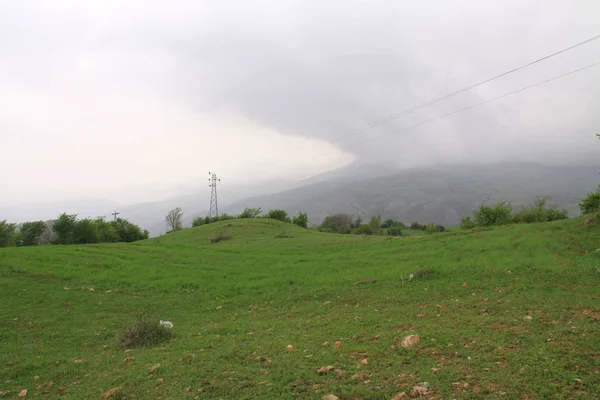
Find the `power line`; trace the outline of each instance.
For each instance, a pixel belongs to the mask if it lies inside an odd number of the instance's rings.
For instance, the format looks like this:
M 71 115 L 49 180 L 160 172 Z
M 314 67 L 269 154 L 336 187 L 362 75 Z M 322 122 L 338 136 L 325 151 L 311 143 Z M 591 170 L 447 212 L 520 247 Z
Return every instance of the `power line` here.
M 586 66 L 560 75 L 519 89 L 493 98 L 470 105 L 450 112 L 433 118 L 428 119 L 412 125 L 396 130 L 373 137 L 366 140 L 355 143 L 344 148 L 346 149 L 351 148 L 369 141 L 372 140 L 409 130 L 416 127 L 429 123 L 466 110 L 501 99 L 520 92 L 539 86 L 588 69 L 600 65 L 600 61 Z
M 550 54 L 527 63 L 497 75 L 478 82 L 458 90 L 452 92 L 391 115 L 370 122 L 349 132 L 349 133 L 327 141 L 329 144 L 333 144 L 356 135 L 364 131 L 409 114 L 457 95 L 518 71 L 546 60 L 594 41 L 600 39 L 600 34 Z M 278 160 L 275 160 L 267 166 L 277 163 Z

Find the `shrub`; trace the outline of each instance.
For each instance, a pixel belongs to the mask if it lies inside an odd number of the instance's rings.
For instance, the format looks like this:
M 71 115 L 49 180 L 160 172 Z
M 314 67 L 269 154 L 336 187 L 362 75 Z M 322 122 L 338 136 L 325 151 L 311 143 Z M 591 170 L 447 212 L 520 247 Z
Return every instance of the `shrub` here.
M 192 227 L 194 227 L 201 226 L 206 224 L 206 218 L 204 217 L 194 217 L 192 223 Z
M 539 198 L 531 205 L 522 208 L 515 214 L 513 219 L 515 223 L 525 223 L 546 222 L 568 218 L 568 213 L 566 209 L 560 209 L 554 204 L 547 206 L 548 197 Z
M 299 215 L 295 217 L 293 217 L 293 221 L 292 221 L 294 224 L 304 228 L 307 228 L 308 226 L 308 218 L 306 213 L 299 213 Z
M 470 229 L 474 229 L 476 226 L 476 222 L 470 219 L 472 218 L 468 216 L 466 217 L 464 217 L 461 221 L 460 228 L 463 229 L 467 230 Z
M 14 244 L 14 238 L 16 227 L 16 225 L 12 223 L 9 223 L 5 220 L 0 221 L 0 247 L 6 247 Z
M 223 221 L 230 220 L 235 218 L 234 216 L 226 213 L 219 215 L 217 219 L 219 221 Z
M 588 193 L 584 199 L 582 199 L 580 203 L 578 203 L 582 214 L 588 214 L 593 213 L 600 210 L 600 184 L 596 192 L 592 192 Z
M 419 269 L 415 271 L 412 275 L 414 280 L 415 279 L 422 279 L 430 277 L 433 277 L 437 275 L 437 273 L 433 268 L 427 267 L 425 268 Z
M 370 224 L 366 225 L 362 225 L 358 228 L 355 230 L 355 234 L 362 235 L 374 235 L 375 233 L 374 229 L 373 228 Z
M 118 241 L 123 242 L 132 242 L 147 239 L 149 238 L 149 233 L 147 230 L 143 230 L 137 225 L 130 222 L 125 219 L 118 218 L 116 221 L 112 221 L 109 223 L 113 226 L 119 237 Z
M 219 234 L 211 239 L 210 242 L 214 244 L 217 243 L 231 239 L 231 237 L 232 236 L 221 233 L 219 233 Z
M 392 226 L 387 229 L 387 234 L 390 236 L 402 236 L 402 228 L 399 226 Z
M 162 343 L 167 342 L 173 337 L 172 328 L 168 328 L 160 324 L 159 321 L 147 316 L 141 316 L 130 326 L 125 330 L 119 334 L 117 339 L 120 347 L 128 349 L 132 348 L 153 346 Z
M 502 225 L 510 223 L 512 220 L 512 208 L 507 202 L 500 202 L 494 205 L 480 205 L 479 209 L 475 210 L 473 213 L 474 219 L 477 225 L 485 227 L 497 225 Z
M 246 207 L 243 212 L 238 217 L 242 219 L 247 218 L 255 218 L 259 216 L 261 212 L 261 208 L 250 208 Z
M 422 225 L 417 222 L 413 222 L 412 224 L 411 222 L 410 229 L 413 230 L 425 230 L 426 228 L 426 226 Z
M 379 216 L 373 216 L 370 221 L 369 224 L 372 229 L 373 233 L 376 234 L 380 232 L 382 223 L 381 221 L 381 217 Z
M 445 231 L 445 229 L 442 225 L 430 224 L 426 226 L 425 231 L 427 234 L 440 233 Z
M 267 218 L 281 221 L 286 222 L 291 222 L 290 218 L 288 216 L 286 211 L 282 210 L 269 210 L 269 211 L 265 216 L 265 218 Z
M 42 221 L 38 221 L 34 222 L 27 222 L 22 224 L 20 231 L 20 237 L 21 245 L 25 246 L 29 246 L 38 245 L 40 241 L 42 235 L 46 229 L 46 223 Z

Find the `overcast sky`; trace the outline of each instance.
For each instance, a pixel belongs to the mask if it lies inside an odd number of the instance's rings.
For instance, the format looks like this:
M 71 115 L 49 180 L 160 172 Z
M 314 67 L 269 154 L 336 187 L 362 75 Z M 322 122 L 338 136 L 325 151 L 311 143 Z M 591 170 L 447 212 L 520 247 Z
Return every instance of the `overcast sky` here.
M 580 162 L 598 158 L 598 141 L 594 135 L 600 128 L 600 66 L 482 106 L 408 130 L 401 128 L 600 61 L 599 40 L 441 103 L 339 141 L 334 140 L 367 123 L 414 106 L 508 70 L 599 34 L 600 1 L 535 0 L 390 1 L 324 0 L 219 1 L 4 0 L 0 4 L 0 197 L 4 203 L 96 197 L 124 201 L 150 200 L 164 195 L 169 188 L 204 180 L 213 169 L 232 184 L 265 179 L 297 179 L 359 160 L 382 160 L 406 167 L 439 163 L 509 160 Z M 398 129 L 398 133 L 375 138 Z

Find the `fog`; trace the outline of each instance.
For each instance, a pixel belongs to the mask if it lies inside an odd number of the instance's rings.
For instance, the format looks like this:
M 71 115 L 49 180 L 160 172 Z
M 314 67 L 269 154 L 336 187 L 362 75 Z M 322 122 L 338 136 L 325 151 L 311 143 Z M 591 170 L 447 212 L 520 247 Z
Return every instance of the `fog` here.
M 395 1 L 121 1 L 17 1 L 0 2 L 0 168 L 3 172 L 0 204 L 13 205 L 91 198 L 105 199 L 110 205 L 155 200 L 204 189 L 208 171 L 216 171 L 231 185 L 294 181 L 358 161 L 392 164 L 399 168 L 450 163 L 522 161 L 574 164 L 598 159 L 598 140 L 594 135 L 600 128 L 600 66 L 410 129 L 406 127 L 600 61 L 600 39 L 414 113 L 368 129 L 355 129 L 552 53 L 599 34 L 600 3 L 593 1 L 423 1 L 410 3 Z

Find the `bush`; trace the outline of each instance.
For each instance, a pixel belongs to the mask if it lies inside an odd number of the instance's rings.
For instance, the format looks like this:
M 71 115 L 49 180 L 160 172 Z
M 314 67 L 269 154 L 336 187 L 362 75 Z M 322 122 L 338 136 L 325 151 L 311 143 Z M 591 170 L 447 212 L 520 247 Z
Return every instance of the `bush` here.
M 261 208 L 250 208 L 246 207 L 242 213 L 237 217 L 243 219 L 248 218 L 255 218 L 259 216 L 261 212 Z
M 460 228 L 465 230 L 474 229 L 476 226 L 476 222 L 470 219 L 472 218 L 468 216 L 466 217 L 464 217 L 461 221 Z
M 194 217 L 192 223 L 192 227 L 196 227 L 201 226 L 206 224 L 206 218 L 204 217 Z
M 568 219 L 568 213 L 566 209 L 560 209 L 554 204 L 547 206 L 548 197 L 539 198 L 531 205 L 522 208 L 514 215 L 513 219 L 515 223 L 526 223 L 547 222 L 564 219 Z
M 360 235 L 374 235 L 375 233 L 374 229 L 373 228 L 370 224 L 366 225 L 362 225 L 355 230 L 355 234 Z
M 402 236 L 402 228 L 399 226 L 392 226 L 387 229 L 387 234 L 390 236 Z
M 422 279 L 436 276 L 437 272 L 433 269 L 429 267 L 419 269 L 415 271 L 412 275 L 414 280 L 415 279 Z
M 277 220 L 284 222 L 291 222 L 291 220 L 288 215 L 286 211 L 282 210 L 276 210 L 269 210 L 263 217 L 265 218 Z
M 119 238 L 118 241 L 123 242 L 131 242 L 148 239 L 149 237 L 149 233 L 147 230 L 143 230 L 137 225 L 130 222 L 125 219 L 118 218 L 116 221 L 112 221 L 109 223 L 114 229 L 118 235 Z
M 583 215 L 593 213 L 600 210 L 600 184 L 596 192 L 592 192 L 588 193 L 584 199 L 578 204 Z
M 417 222 L 413 222 L 412 224 L 411 222 L 410 229 L 413 230 L 425 230 L 426 228 L 426 226 L 424 225 L 422 225 Z
M 53 230 L 56 234 L 55 244 L 72 244 L 74 241 L 75 232 L 75 227 L 77 219 L 77 215 L 74 214 L 70 215 L 63 212 L 53 224 Z
M 296 217 L 293 217 L 293 224 L 297 225 L 301 227 L 306 228 L 308 227 L 308 218 L 306 213 L 298 213 L 300 214 Z
M 475 222 L 478 226 L 487 227 L 497 225 L 504 225 L 509 223 L 513 220 L 512 215 L 512 208 L 507 202 L 501 202 L 494 205 L 481 205 L 473 214 Z
M 0 221 L 0 247 L 6 247 L 14 244 L 14 238 L 16 227 L 16 225 L 12 223 L 9 223 L 5 220 Z
M 217 243 L 231 239 L 231 237 L 232 236 L 221 233 L 219 233 L 219 234 L 211 239 L 210 242 L 214 244 Z
M 445 229 L 442 225 L 430 224 L 426 226 L 425 231 L 427 234 L 440 233 L 445 231 Z
M 160 324 L 159 321 L 147 316 L 142 316 L 137 319 L 134 324 L 118 335 L 118 343 L 121 348 L 129 349 L 134 348 L 151 346 L 166 342 L 167 342 L 173 338 L 172 328 L 168 328 Z
M 223 221 L 230 220 L 236 218 L 234 217 L 235 216 L 225 213 L 218 216 L 217 221 Z

